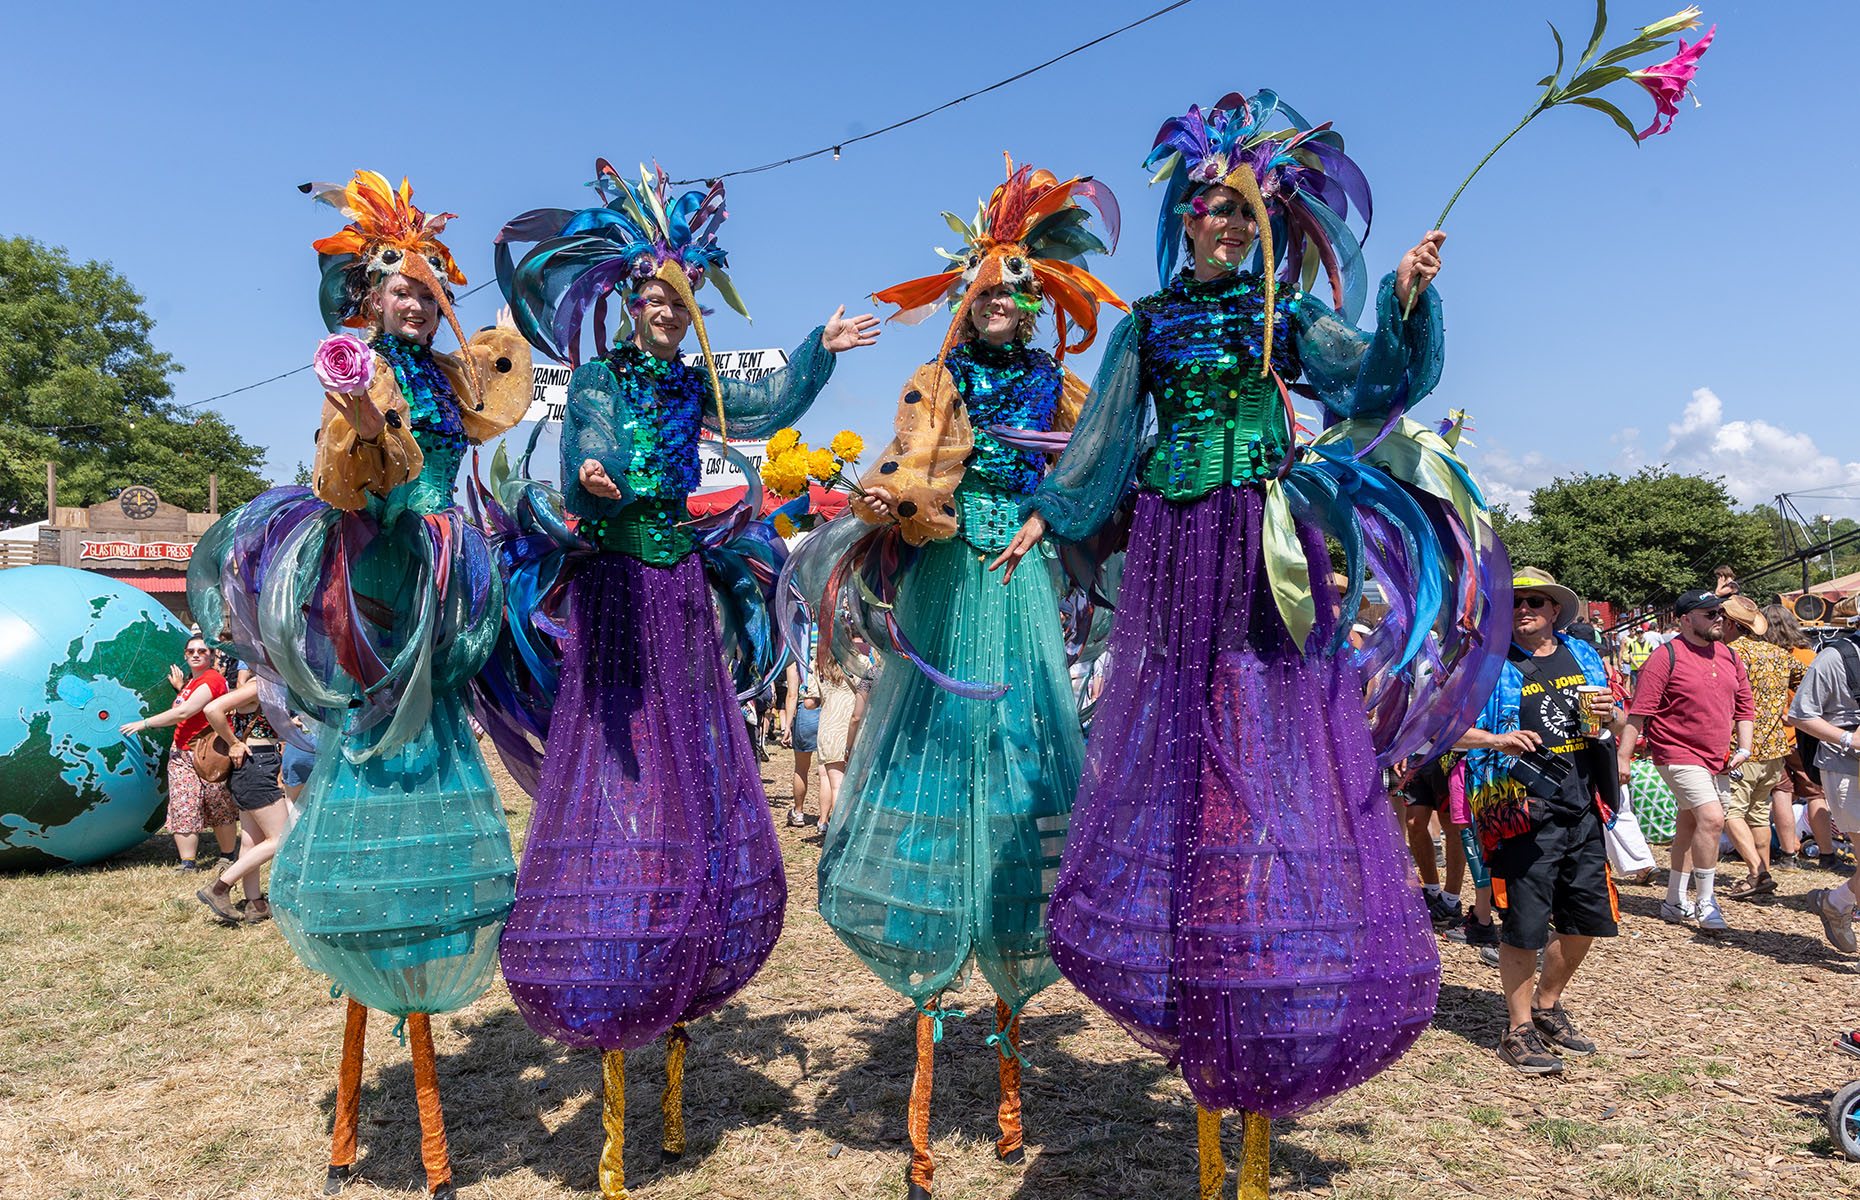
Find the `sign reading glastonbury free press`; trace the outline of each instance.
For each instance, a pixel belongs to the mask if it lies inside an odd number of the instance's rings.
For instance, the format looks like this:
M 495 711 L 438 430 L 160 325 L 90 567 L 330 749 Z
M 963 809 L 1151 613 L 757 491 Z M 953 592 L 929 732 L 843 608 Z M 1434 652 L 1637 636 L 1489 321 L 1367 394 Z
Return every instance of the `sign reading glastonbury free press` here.
M 561 422 L 566 406 L 571 367 L 549 362 L 534 362 L 532 368 L 532 403 L 524 418 L 528 421 Z M 789 359 L 784 349 L 726 351 L 715 354 L 714 360 L 719 373 L 724 378 L 746 381 L 757 380 L 785 366 Z M 710 448 L 713 443 L 701 443 L 700 460 L 702 479 L 698 491 L 705 492 L 745 486 L 747 482 L 741 471 Z M 759 468 L 762 462 L 765 442 L 731 439 L 731 445 Z M 687 365 L 702 369 L 702 355 L 688 352 L 683 358 Z

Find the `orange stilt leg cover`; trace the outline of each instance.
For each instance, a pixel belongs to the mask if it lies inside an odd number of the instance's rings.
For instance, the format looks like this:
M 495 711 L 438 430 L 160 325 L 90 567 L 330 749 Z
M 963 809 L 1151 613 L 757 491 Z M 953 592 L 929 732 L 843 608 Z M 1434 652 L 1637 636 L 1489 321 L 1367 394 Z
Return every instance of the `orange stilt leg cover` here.
M 359 1113 L 359 1091 L 363 1057 L 363 1043 L 367 1009 L 351 998 L 348 1002 L 342 1055 L 339 1072 L 332 1136 L 331 1167 L 351 1167 L 357 1159 L 357 1136 Z
M 1013 1053 L 999 1055 L 1000 1097 L 998 1115 L 1001 1137 L 997 1144 L 997 1156 L 1005 1157 L 1023 1145 L 1023 1129 L 1021 1115 L 1021 1063 Z M 996 1032 L 1004 1034 L 1010 1046 L 1017 1050 L 1019 1045 L 1020 1014 L 1014 1012 L 1005 1001 L 996 997 Z
M 452 1179 L 437 1080 L 435 1053 L 429 1014 L 413 1013 L 407 1017 L 407 1029 L 410 1036 L 418 1107 L 422 1133 L 422 1159 L 429 1191 Z
M 934 1018 L 919 1011 L 916 1030 L 917 1063 L 908 1108 L 908 1129 L 912 1147 L 912 1160 L 909 1175 L 910 1181 L 929 1191 L 935 1165 L 930 1153 L 929 1113 L 932 1084 L 934 1037 Z

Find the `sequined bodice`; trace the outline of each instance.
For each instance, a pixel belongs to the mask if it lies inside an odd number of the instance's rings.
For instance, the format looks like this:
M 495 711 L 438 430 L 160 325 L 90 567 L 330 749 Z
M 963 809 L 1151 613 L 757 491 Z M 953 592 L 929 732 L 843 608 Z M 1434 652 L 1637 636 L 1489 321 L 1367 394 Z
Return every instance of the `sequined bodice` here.
M 1200 283 L 1185 273 L 1134 306 L 1141 319 L 1140 344 L 1142 384 L 1156 408 L 1159 440 L 1143 476 L 1146 484 L 1173 496 L 1201 495 L 1216 485 L 1242 483 L 1269 476 L 1279 467 L 1290 437 L 1282 400 L 1272 376 L 1260 374 L 1264 327 L 1264 293 L 1257 275 L 1243 273 Z M 1272 366 L 1288 384 L 1301 373 L 1294 344 L 1292 314 L 1301 294 L 1286 286 L 1277 295 Z
M 628 457 L 626 471 L 630 490 L 637 496 L 682 501 L 701 483 L 698 449 L 701 424 L 710 389 L 706 375 L 675 360 L 664 360 L 641 350 L 628 341 L 616 345 L 605 358 L 626 400 L 625 410 L 615 415 L 621 420 L 617 439 Z
M 440 513 L 453 506 L 455 485 L 468 443 L 456 398 L 450 382 L 428 348 L 386 333 L 375 338 L 374 349 L 390 364 L 409 407 L 410 427 L 425 459 L 419 476 L 394 490 L 389 500 L 424 514 Z
M 1044 431 L 1051 429 L 1063 387 L 1061 372 L 1047 352 L 1022 345 L 997 347 L 978 340 L 961 343 L 946 356 L 947 366 L 969 413 L 974 447 L 965 469 L 965 479 L 1022 495 L 1036 490 L 1046 466 L 1042 455 L 1009 447 L 987 431 L 994 425 Z

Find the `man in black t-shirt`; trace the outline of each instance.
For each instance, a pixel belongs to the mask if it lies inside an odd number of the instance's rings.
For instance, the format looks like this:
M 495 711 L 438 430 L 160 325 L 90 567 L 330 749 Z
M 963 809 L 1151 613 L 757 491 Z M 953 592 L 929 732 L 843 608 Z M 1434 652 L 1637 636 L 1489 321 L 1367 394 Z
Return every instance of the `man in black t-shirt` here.
M 1583 735 L 1583 687 L 1598 684 L 1606 671 L 1592 647 L 1559 634 L 1577 610 L 1577 596 L 1538 568 L 1520 568 L 1514 576 L 1513 642 L 1493 706 L 1458 743 L 1460 749 L 1498 753 L 1506 777 L 1505 811 L 1485 810 L 1499 832 L 1485 859 L 1497 894 L 1502 884 L 1504 905 L 1499 964 L 1509 1021 L 1498 1051 L 1502 1060 L 1528 1074 L 1561 1073 L 1561 1055 L 1594 1053 L 1596 1044 L 1579 1032 L 1564 1010 L 1562 996 L 1593 941 L 1617 933 L 1615 892 L 1609 876 L 1598 785 L 1612 784 L 1606 751 L 1598 759 L 1596 741 Z M 1607 724 L 1619 725 L 1626 717 L 1610 702 Z M 1514 722 L 1508 708 L 1512 694 L 1518 698 Z M 1543 950 L 1541 974 L 1535 957 Z

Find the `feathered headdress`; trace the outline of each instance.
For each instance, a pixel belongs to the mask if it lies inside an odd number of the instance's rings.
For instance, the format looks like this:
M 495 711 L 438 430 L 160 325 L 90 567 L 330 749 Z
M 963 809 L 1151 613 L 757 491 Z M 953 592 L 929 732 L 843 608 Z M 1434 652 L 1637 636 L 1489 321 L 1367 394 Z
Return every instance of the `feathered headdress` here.
M 952 348 L 977 294 L 1000 283 L 1023 289 L 1036 282 L 1054 308 L 1057 337 L 1056 358 L 1087 348 L 1096 336 L 1098 306 L 1103 302 L 1127 310 L 1128 304 L 1081 266 L 1087 253 L 1111 254 L 1118 236 L 1119 208 L 1109 187 L 1087 176 L 1061 182 L 1050 172 L 1024 164 L 1017 169 L 1005 154 L 1008 176 L 969 223 L 945 211 L 945 221 L 968 243 L 965 253 L 937 252 L 956 265 L 951 270 L 901 283 L 873 294 L 873 299 L 899 306 L 890 319 L 914 325 L 947 304 L 955 314 L 938 358 Z M 1081 200 L 1096 208 L 1110 241 L 1109 247 L 1086 227 L 1090 217 Z M 1079 341 L 1068 346 L 1068 322 L 1079 329 Z
M 420 279 L 442 298 L 447 290 L 440 278 L 457 287 L 467 282 L 439 236 L 456 213 L 426 214 L 412 204 L 410 183 L 404 178 L 397 192 L 385 177 L 372 171 L 358 170 L 350 184 L 304 183 L 299 190 L 341 211 L 350 221 L 339 233 L 314 242 L 323 276 L 318 301 L 328 328 L 333 332 L 344 326 L 366 325 L 348 280 L 359 265 L 371 278 L 399 273 Z
M 716 230 L 727 217 L 720 181 L 671 199 L 664 171 L 642 167 L 639 185 L 628 184 L 605 158 L 597 159 L 594 186 L 603 203 L 581 210 L 551 208 L 528 211 L 509 221 L 495 238 L 496 278 L 519 330 L 534 347 L 554 360 L 579 365 L 580 326 L 592 308 L 597 344 L 606 346 L 607 297 L 617 289 L 627 293 L 656 278 L 671 287 L 689 307 L 721 413 L 721 389 L 700 308 L 692 294 L 709 281 L 727 304 L 745 318 L 749 315 L 725 270 L 727 253 L 717 244 Z M 513 259 L 511 244 L 536 243 L 519 261 Z M 630 318 L 622 304 L 618 332 L 624 336 L 630 328 Z
M 1183 216 L 1198 211 L 1199 193 L 1216 184 L 1232 188 L 1245 198 L 1259 228 L 1258 262 L 1271 306 L 1278 281 L 1310 289 L 1321 269 L 1332 292 L 1333 306 L 1351 323 L 1360 315 L 1368 289 L 1360 248 L 1372 216 L 1371 192 L 1364 174 L 1344 152 L 1342 138 L 1328 122 L 1314 127 L 1269 89 L 1250 97 L 1231 92 L 1205 113 L 1197 106 L 1163 123 L 1144 167 L 1157 169 L 1152 181 L 1168 184 L 1158 224 L 1156 251 L 1162 283 L 1169 283 L 1183 246 Z M 1345 224 L 1353 202 L 1360 211 L 1365 230 L 1360 238 Z M 1270 326 L 1265 361 L 1270 361 Z

